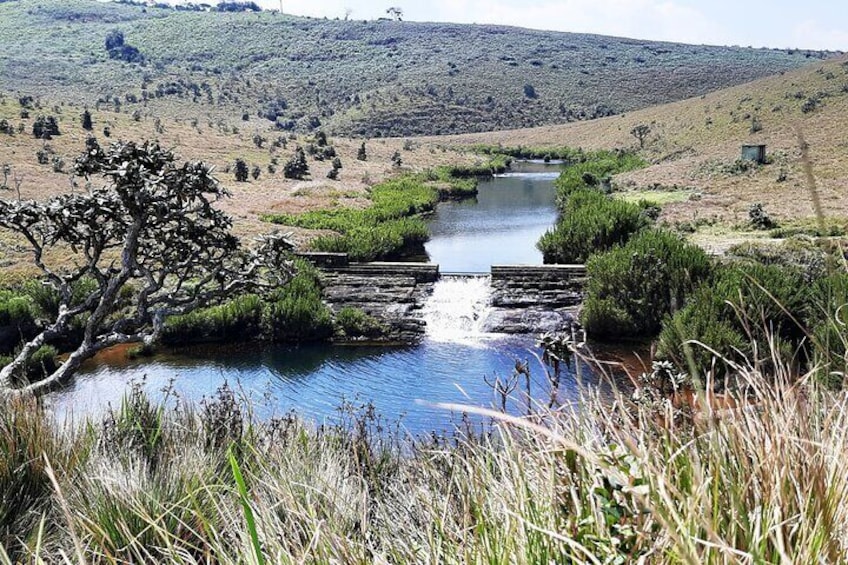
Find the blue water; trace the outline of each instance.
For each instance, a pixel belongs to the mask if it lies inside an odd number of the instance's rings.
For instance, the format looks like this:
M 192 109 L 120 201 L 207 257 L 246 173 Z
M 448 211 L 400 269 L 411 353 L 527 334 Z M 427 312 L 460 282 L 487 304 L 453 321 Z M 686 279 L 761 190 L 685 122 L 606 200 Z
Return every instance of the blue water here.
M 118 405 L 130 382 L 136 381 L 155 398 L 176 397 L 183 401 L 198 401 L 212 396 L 225 382 L 250 400 L 258 417 L 281 416 L 291 410 L 318 423 L 338 421 L 340 405 L 371 403 L 380 415 L 413 435 L 450 430 L 462 416 L 435 405 L 447 403 L 491 408 L 501 405 L 491 386 L 497 376 L 503 381 L 512 380 L 517 362 L 528 363 L 531 375 L 529 397 L 531 403 L 547 404 L 552 392 L 543 366 L 537 359 L 532 336 L 509 337 L 485 335 L 478 324 L 485 308 L 486 284 L 445 279 L 436 284 L 451 285 L 437 289 L 427 310 L 430 332 L 421 345 L 406 348 L 317 346 L 299 347 L 265 345 L 229 347 L 199 347 L 136 361 L 119 358 L 90 362 L 67 389 L 48 398 L 59 417 L 100 414 L 106 407 Z M 434 262 L 440 263 L 442 272 L 488 272 L 492 264 L 541 264 L 541 257 L 534 244 L 556 219 L 553 182 L 558 168 L 533 165 L 527 170 L 482 183 L 477 201 L 440 204 L 431 222 L 433 237 L 426 249 Z M 511 381 L 516 387 L 507 408 L 513 414 L 525 413 L 529 401 L 523 378 Z M 568 402 L 574 395 L 574 382 L 569 372 L 562 377 L 557 401 Z
M 492 264 L 542 265 L 542 253 L 535 248 L 536 241 L 555 223 L 557 215 L 553 182 L 559 174 L 557 165 L 516 164 L 516 171 L 480 183 L 477 200 L 441 203 L 429 223 L 431 238 L 424 247 L 431 262 L 439 264 L 441 272 L 488 273 Z
M 535 356 L 533 340 L 528 337 L 491 337 L 484 340 L 462 343 L 440 342 L 427 339 L 420 346 L 403 348 L 320 346 L 276 346 L 200 347 L 158 356 L 152 359 L 119 363 L 91 362 L 66 390 L 51 396 L 53 407 L 60 418 L 101 413 L 107 406 L 118 406 L 130 380 L 138 381 L 153 398 L 164 398 L 165 390 L 183 400 L 199 401 L 212 396 L 225 381 L 251 402 L 258 418 L 280 416 L 292 410 L 319 423 L 338 421 L 340 406 L 346 402 L 357 404 L 371 403 L 379 414 L 390 421 L 400 421 L 401 429 L 413 435 L 450 430 L 462 416 L 434 405 L 448 403 L 490 408 L 499 406 L 500 402 L 490 385 L 497 376 L 506 381 L 513 375 L 517 361 L 530 366 L 530 393 L 534 403 L 546 404 L 550 400 L 551 388 L 543 366 Z M 526 381 L 521 376 L 508 406 L 509 413 L 520 414 L 527 410 Z M 563 375 L 558 397 L 560 403 L 573 400 L 575 387 L 571 375 Z M 481 418 L 472 416 L 471 421 L 482 422 Z

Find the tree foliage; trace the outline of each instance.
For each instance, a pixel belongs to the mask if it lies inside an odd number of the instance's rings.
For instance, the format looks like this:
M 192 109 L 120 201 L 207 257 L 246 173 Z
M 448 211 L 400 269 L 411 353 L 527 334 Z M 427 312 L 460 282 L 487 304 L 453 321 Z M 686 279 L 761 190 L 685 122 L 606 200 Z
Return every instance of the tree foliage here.
M 304 151 L 301 147 L 297 147 L 294 155 L 283 167 L 284 177 L 290 179 L 304 179 L 309 173 L 309 169 Z
M 86 178 L 103 177 L 107 186 L 84 193 L 64 194 L 44 202 L 0 200 L 0 225 L 23 236 L 33 252 L 34 263 L 43 273 L 43 283 L 59 296 L 57 313 L 0 373 L 0 389 L 11 390 L 30 356 L 42 346 L 64 338 L 77 323 L 82 329 L 78 346 L 46 380 L 24 386 L 24 390 L 37 391 L 59 384 L 71 376 L 85 360 L 101 350 L 117 344 L 139 342 L 151 345 L 160 338 L 166 317 L 184 313 L 247 289 L 286 283 L 292 270 L 287 258 L 290 245 L 283 237 L 267 236 L 254 251 L 246 251 L 231 231 L 231 218 L 215 208 L 215 202 L 228 195 L 203 162 L 178 164 L 173 154 L 154 143 L 116 143 L 105 151 L 90 137 L 86 153 L 75 162 L 75 173 Z M 80 281 L 89 281 L 82 296 L 75 296 L 74 289 Z M 62 253 L 46 253 L 53 248 Z

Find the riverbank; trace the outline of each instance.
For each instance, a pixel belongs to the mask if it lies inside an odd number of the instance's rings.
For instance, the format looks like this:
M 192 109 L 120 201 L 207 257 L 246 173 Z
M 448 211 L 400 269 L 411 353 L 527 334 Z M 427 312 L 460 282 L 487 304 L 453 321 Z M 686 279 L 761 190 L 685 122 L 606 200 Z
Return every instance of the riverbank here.
M 83 563 L 142 561 L 214 561 L 220 563 L 337 562 L 596 562 L 715 563 L 746 561 L 807 563 L 844 561 L 848 555 L 848 510 L 843 502 L 848 494 L 848 396 L 819 390 L 809 380 L 790 388 L 774 373 L 767 379 L 747 370 L 742 376 L 757 395 L 759 410 L 727 409 L 748 404 L 747 396 L 727 398 L 717 411 L 654 403 L 647 386 L 611 404 L 585 389 L 578 403 L 520 419 L 491 414 L 502 423 L 486 434 L 463 428 L 456 436 L 435 436 L 410 445 L 368 406 L 349 405 L 340 412 L 344 423 L 313 428 L 290 414 L 259 423 L 228 387 L 201 404 L 158 405 L 136 390 L 103 419 L 69 428 L 55 422 L 32 400 L 4 400 L 0 416 L 0 562 L 71 559 Z

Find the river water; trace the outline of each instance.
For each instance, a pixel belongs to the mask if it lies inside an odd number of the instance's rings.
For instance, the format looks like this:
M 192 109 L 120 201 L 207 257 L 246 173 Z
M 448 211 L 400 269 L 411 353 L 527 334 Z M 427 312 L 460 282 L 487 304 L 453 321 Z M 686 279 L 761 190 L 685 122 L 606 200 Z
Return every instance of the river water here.
M 225 383 L 251 399 L 258 417 L 268 417 L 294 411 L 319 423 L 338 421 L 340 405 L 370 403 L 380 415 L 413 435 L 451 429 L 460 416 L 436 405 L 446 403 L 485 407 L 500 405 L 491 385 L 497 378 L 517 388 L 507 407 L 512 414 L 526 411 L 528 402 L 547 403 L 552 393 L 532 337 L 488 335 L 483 329 L 489 290 L 488 277 L 443 277 L 437 284 L 423 311 L 428 333 L 421 344 L 413 347 L 371 347 L 250 345 L 197 347 L 130 362 L 122 354 L 90 361 L 69 388 L 48 398 L 59 417 L 97 414 L 109 405 L 117 406 L 131 381 L 137 382 L 156 399 L 168 394 L 194 402 L 213 395 Z M 532 165 L 481 184 L 477 202 L 441 203 L 431 222 L 432 238 L 426 249 L 432 261 L 440 264 L 442 272 L 487 273 L 491 264 L 542 264 L 535 243 L 556 218 L 552 181 L 557 175 L 556 167 Z M 566 402 L 575 389 L 570 373 L 562 376 L 558 399 Z M 530 367 L 529 398 L 526 377 L 514 378 L 517 363 Z

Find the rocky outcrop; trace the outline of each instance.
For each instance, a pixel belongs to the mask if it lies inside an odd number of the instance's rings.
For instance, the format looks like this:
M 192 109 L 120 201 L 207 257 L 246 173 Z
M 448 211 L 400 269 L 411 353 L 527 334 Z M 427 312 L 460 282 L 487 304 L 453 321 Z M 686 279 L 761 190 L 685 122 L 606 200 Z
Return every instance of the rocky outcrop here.
M 375 318 L 388 329 L 383 340 L 400 343 L 415 343 L 423 337 L 425 328 L 421 315 L 421 310 L 439 275 L 438 266 L 433 264 L 376 262 L 372 263 L 351 263 L 347 265 L 321 269 L 321 275 L 324 299 L 336 313 L 344 307 L 358 308 Z

